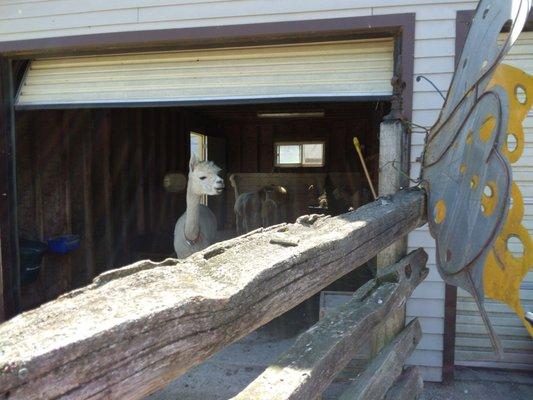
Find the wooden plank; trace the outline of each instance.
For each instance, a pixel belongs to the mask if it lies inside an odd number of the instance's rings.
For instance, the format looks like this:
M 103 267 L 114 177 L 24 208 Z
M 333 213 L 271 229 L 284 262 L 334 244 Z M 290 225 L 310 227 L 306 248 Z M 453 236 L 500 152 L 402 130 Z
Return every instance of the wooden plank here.
M 375 328 L 392 316 L 401 308 L 414 288 L 423 280 L 427 273 L 425 266 L 427 256 L 421 248 L 394 265 L 400 273 L 399 283 L 385 283 L 373 290 L 377 282 L 372 280 L 360 288 L 349 302 L 339 307 L 338 311 L 329 313 L 297 339 L 296 343 L 271 366 L 234 398 L 234 400 L 259 399 L 267 398 L 271 400 L 300 400 L 314 399 L 328 387 L 335 377 L 361 349 L 368 345 L 368 340 L 375 335 Z M 400 344 L 405 344 L 408 339 L 412 340 L 413 334 L 407 336 Z M 411 272 L 408 280 L 404 272 L 408 267 Z M 420 335 L 420 327 L 417 321 L 410 324 L 417 327 Z
M 169 130 L 170 130 L 169 146 L 168 150 L 170 154 L 169 155 L 169 160 L 170 160 L 168 172 L 175 172 L 179 169 L 179 164 L 180 152 L 184 151 L 183 149 L 179 149 L 179 138 L 181 134 L 179 123 L 179 109 L 171 109 L 171 117 Z M 179 214 L 177 207 L 177 195 L 170 195 L 170 215 L 177 219 Z
M 69 198 L 70 212 L 70 220 L 67 224 L 67 229 L 72 233 L 80 235 L 81 243 L 80 249 L 72 253 L 69 258 L 71 270 L 71 277 L 69 289 L 86 285 L 91 282 L 93 275 L 87 274 L 87 264 L 92 259 L 87 247 L 86 226 L 86 221 L 85 216 L 86 210 L 90 203 L 90 199 L 86 199 L 84 193 L 90 189 L 90 183 L 85 178 L 84 164 L 86 156 L 85 142 L 86 138 L 90 136 L 91 130 L 86 128 L 92 126 L 91 114 L 91 110 L 70 110 L 66 114 L 69 116 L 65 134 L 69 136 L 67 154 L 70 154 L 70 159 L 67 165 L 63 167 L 68 172 L 69 188 L 67 192 Z
M 135 197 L 136 211 L 135 215 L 137 227 L 136 234 L 141 234 L 145 233 L 145 207 L 144 203 L 145 195 L 145 179 L 146 179 L 144 171 L 144 136 L 143 125 L 144 109 L 137 109 L 135 112 L 135 157 L 134 167 L 136 174 L 137 181 L 135 182 L 136 192 Z
M 83 239 L 84 243 L 85 275 L 86 282 L 89 282 L 94 277 L 96 268 L 95 264 L 94 251 L 93 224 L 93 212 L 91 204 L 92 180 L 92 155 L 93 137 L 95 133 L 92 122 L 88 125 L 91 127 L 82 137 L 82 179 L 83 205 L 84 203 L 83 212 L 84 226 Z M 89 118 L 93 119 L 93 113 L 89 110 Z
M 156 390 L 214 353 L 288 310 L 363 263 L 401 236 L 424 223 L 425 197 L 423 190 L 413 189 L 400 192 L 387 201 L 380 200 L 338 217 L 300 218 L 297 223 L 281 225 L 258 231 L 215 245 L 184 260 L 169 259 L 161 263 L 146 261 L 103 274 L 87 287 L 63 296 L 58 299 L 0 325 L 0 393 L 10 392 L 10 399 L 45 399 L 61 396 L 78 399 L 115 398 L 138 399 Z M 278 235 L 288 236 L 297 246 L 285 246 L 270 242 Z
M 112 190 L 111 165 L 111 147 L 110 116 L 109 112 L 99 111 L 97 117 L 101 124 L 99 128 L 101 160 L 102 164 L 102 194 L 104 226 L 105 226 L 103 241 L 105 258 L 103 269 L 108 269 L 113 266 L 113 230 Z
M 118 144 L 120 150 L 117 154 L 120 162 L 116 165 L 117 169 L 116 173 L 119 180 L 118 182 L 113 181 L 113 185 L 119 187 L 117 195 L 117 207 L 113 210 L 119 210 L 119 220 L 115 225 L 121 229 L 117 229 L 118 243 L 120 250 L 117 255 L 117 266 L 124 265 L 131 261 L 129 258 L 131 242 L 129 235 L 130 235 L 131 214 L 130 212 L 133 202 L 129 195 L 129 191 L 131 186 L 130 181 L 132 174 L 132 164 L 131 160 L 132 154 L 132 135 L 133 129 L 131 125 L 133 121 L 130 110 L 121 110 L 118 116 L 119 126 L 126 130 L 127 136 L 121 131 L 122 135 L 113 134 L 121 138 Z M 161 204 L 162 209 L 165 204 Z M 118 145 L 115 141 L 114 146 Z
M 158 207 L 157 200 L 157 185 L 160 184 L 155 175 L 156 167 L 156 144 L 157 134 L 155 129 L 157 118 L 156 114 L 158 110 L 156 109 L 148 109 L 146 115 L 146 119 L 144 123 L 146 135 L 146 142 L 147 160 L 146 179 L 148 192 L 146 205 L 147 207 L 147 228 L 150 233 L 157 231 L 157 223 L 156 223 Z
M 158 232 L 165 229 L 163 227 L 170 222 L 166 217 L 167 213 L 166 208 L 166 200 L 167 196 L 161 184 L 166 172 L 168 171 L 166 163 L 166 150 L 168 146 L 167 139 L 167 113 L 168 109 L 164 108 L 158 108 L 156 111 L 156 120 L 154 121 L 155 145 L 155 170 L 149 172 L 156 178 L 156 184 L 154 188 L 156 197 L 157 210 L 156 217 L 156 224 Z
M 70 144 L 71 140 L 70 136 L 73 123 L 72 119 L 81 119 L 78 111 L 65 110 L 61 112 L 60 129 L 60 145 L 61 150 L 60 165 L 61 171 L 59 175 L 63 181 L 61 186 L 63 211 L 62 225 L 62 234 L 68 234 L 72 233 L 72 190 L 69 178 L 73 168 L 71 161 Z M 72 278 L 74 274 L 72 262 L 72 255 L 70 252 L 62 256 L 61 271 L 63 289 L 61 293 L 65 292 L 72 289 Z
M 409 323 L 405 329 L 388 345 L 384 348 L 378 354 L 357 378 L 354 384 L 341 395 L 340 400 L 373 400 L 383 398 L 390 386 L 401 373 L 406 360 L 413 351 L 420 340 L 422 334 L 419 321 L 415 319 Z
M 259 158 L 258 162 L 259 166 L 258 171 L 261 172 L 270 172 L 273 170 L 274 162 L 274 150 L 273 131 L 273 127 L 271 123 L 265 124 L 259 126 L 260 131 L 259 138 L 259 145 L 261 150 L 258 155 Z
M 401 186 L 405 184 L 404 171 L 402 171 L 403 150 L 407 144 L 405 142 L 407 127 L 402 121 L 386 117 L 380 124 L 379 137 L 379 178 L 378 187 L 380 196 L 385 196 L 390 195 L 399 190 Z M 405 322 L 405 307 L 399 310 L 379 328 L 374 337 L 372 345 L 374 355 L 378 353 L 403 327 Z M 406 253 L 407 245 L 407 241 L 405 237 L 400 239 L 384 250 L 377 254 L 376 262 L 378 271 L 382 268 L 396 262 Z M 371 154 L 366 153 L 367 157 Z
M 417 399 L 423 391 L 423 381 L 419 371 L 418 367 L 407 367 L 405 370 L 395 382 L 393 386 L 388 391 L 385 396 L 384 400 L 410 400 Z
M 3 285 L 0 294 L 3 298 L 3 312 L 0 312 L 0 322 L 4 317 L 8 318 L 20 311 L 20 278 L 17 210 L 16 151 L 15 118 L 13 104 L 14 99 L 11 61 L 0 57 L 0 217 L 1 225 L 0 233 L 1 263 L 0 272 L 2 276 Z
M 250 173 L 258 172 L 258 155 L 259 151 L 258 142 L 258 127 L 254 125 L 248 125 L 243 126 L 240 133 L 241 135 L 241 172 L 252 172 Z

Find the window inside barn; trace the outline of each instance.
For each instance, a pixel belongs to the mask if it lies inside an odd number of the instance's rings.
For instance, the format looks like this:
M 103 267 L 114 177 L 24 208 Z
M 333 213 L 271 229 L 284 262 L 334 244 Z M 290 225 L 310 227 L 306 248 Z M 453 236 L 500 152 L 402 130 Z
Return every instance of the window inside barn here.
M 190 131 L 190 152 L 195 155 L 198 161 L 207 161 L 208 155 L 207 140 L 207 136 L 202 134 Z M 203 195 L 201 199 L 201 204 L 208 205 L 208 200 L 207 195 Z
M 292 142 L 290 143 L 275 143 L 275 153 L 276 155 L 275 166 L 282 167 L 322 167 L 324 164 L 324 143 L 320 142 L 315 142 L 311 143 L 307 142 L 297 143 Z
M 190 132 L 190 148 L 191 154 L 195 154 L 196 158 L 200 161 L 207 161 L 207 136 L 199 133 L 194 132 Z

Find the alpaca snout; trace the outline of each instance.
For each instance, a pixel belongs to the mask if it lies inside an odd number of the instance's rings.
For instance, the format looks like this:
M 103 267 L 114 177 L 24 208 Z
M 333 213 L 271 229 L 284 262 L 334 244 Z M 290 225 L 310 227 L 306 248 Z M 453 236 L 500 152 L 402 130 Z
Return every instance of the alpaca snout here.
M 215 182 L 214 189 L 215 189 L 217 193 L 221 193 L 225 188 L 224 180 L 222 179 L 220 179 Z

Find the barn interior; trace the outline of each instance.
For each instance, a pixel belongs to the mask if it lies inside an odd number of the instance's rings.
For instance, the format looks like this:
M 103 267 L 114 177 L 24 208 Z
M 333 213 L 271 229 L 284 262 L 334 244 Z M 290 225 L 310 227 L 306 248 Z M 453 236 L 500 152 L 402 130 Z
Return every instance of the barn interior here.
M 186 192 L 169 190 L 165 180 L 169 173 L 187 174 L 191 149 L 201 158 L 206 157 L 221 167 L 227 188 L 221 195 L 207 199 L 207 204 L 216 214 L 221 239 L 237 236 L 234 210 L 235 190 L 228 178 L 233 175 L 238 192 L 257 190 L 266 185 L 278 185 L 287 189 L 288 197 L 284 222 L 292 222 L 300 215 L 318 212 L 337 214 L 358 207 L 372 199 L 367 181 L 352 142 L 354 135 L 359 138 L 372 182 L 377 186 L 378 172 L 379 125 L 391 107 L 387 101 L 366 102 L 331 102 L 256 104 L 183 107 L 25 110 L 16 112 L 18 223 L 21 248 L 21 310 L 31 309 L 68 291 L 89 283 L 97 274 L 146 258 L 158 260 L 173 256 L 173 230 L 177 219 L 186 209 Z M 58 238 L 66 240 L 67 249 L 45 250 L 37 270 L 33 270 L 39 245 Z M 334 290 L 353 290 L 367 278 L 352 276 L 333 285 Z

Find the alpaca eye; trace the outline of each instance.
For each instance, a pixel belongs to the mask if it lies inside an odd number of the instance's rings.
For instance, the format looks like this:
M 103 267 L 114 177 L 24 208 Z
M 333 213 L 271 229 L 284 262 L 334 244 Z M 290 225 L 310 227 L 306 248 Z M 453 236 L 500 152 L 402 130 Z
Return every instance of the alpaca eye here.
M 200 180 L 204 180 L 208 177 L 204 176 L 199 178 Z

